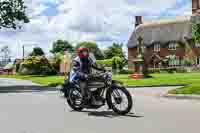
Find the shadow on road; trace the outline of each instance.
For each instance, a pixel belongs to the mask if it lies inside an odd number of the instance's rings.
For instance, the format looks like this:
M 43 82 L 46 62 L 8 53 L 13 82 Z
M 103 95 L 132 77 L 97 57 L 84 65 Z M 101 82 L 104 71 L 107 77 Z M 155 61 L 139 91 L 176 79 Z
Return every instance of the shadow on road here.
M 52 87 L 40 86 L 0 86 L 0 93 L 18 93 L 27 92 L 31 92 L 46 91 L 55 91 L 59 89 L 57 89 Z
M 119 115 L 115 113 L 112 111 L 81 111 L 79 112 L 83 112 L 88 114 L 88 116 L 103 117 L 111 118 L 120 117 L 129 117 L 140 118 L 145 116 L 143 116 L 135 115 L 134 113 L 130 113 L 126 115 Z M 73 110 L 72 110 L 71 112 L 78 112 Z

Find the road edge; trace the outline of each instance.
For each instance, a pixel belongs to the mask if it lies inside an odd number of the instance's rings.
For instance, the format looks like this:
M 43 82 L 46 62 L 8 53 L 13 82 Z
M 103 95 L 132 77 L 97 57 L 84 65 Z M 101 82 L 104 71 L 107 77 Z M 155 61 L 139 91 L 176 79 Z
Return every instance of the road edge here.
M 200 95 L 196 95 L 184 94 L 164 94 L 163 97 L 167 98 L 180 99 L 187 99 L 196 100 L 200 100 Z

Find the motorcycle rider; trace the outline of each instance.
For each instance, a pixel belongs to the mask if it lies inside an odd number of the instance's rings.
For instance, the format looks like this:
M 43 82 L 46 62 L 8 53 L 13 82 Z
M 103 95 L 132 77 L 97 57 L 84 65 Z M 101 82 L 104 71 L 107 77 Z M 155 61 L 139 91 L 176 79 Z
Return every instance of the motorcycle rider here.
M 105 69 L 103 68 L 98 67 L 97 63 L 96 65 L 96 60 L 94 56 L 92 57 L 90 53 L 88 48 L 84 47 L 79 47 L 77 51 L 77 57 L 73 60 L 72 65 L 72 70 L 70 74 L 70 78 L 71 77 L 75 76 L 77 78 L 75 78 L 78 82 L 80 86 L 82 95 L 83 97 L 84 102 L 88 95 L 88 91 L 89 91 L 87 87 L 88 79 L 91 80 L 92 80 L 92 68 L 94 68 L 96 70 L 103 72 L 105 72 Z M 97 99 L 94 99 L 93 102 L 93 104 L 98 105 L 102 105 L 102 101 Z M 97 77 L 95 78 L 102 79 L 102 77 L 101 77 Z

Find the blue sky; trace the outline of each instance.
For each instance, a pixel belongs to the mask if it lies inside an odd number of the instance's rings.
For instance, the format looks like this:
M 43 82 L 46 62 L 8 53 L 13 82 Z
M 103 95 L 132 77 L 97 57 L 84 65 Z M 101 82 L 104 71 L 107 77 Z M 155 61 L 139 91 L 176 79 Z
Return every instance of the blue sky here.
M 35 44 L 36 44 L 44 49 L 47 54 L 51 46 L 52 42 L 58 39 L 65 39 L 75 44 L 81 41 L 96 41 L 102 49 L 108 46 L 113 42 L 117 42 L 126 44 L 130 35 L 134 28 L 134 15 L 140 15 L 144 16 L 144 21 L 150 21 L 159 19 L 172 18 L 178 16 L 191 15 L 192 4 L 191 0 L 25 0 L 27 7 L 27 13 L 31 20 L 29 24 L 25 24 L 21 30 L 0 29 L 0 47 L 4 45 L 9 45 L 12 51 L 12 56 L 18 57 L 22 57 L 21 50 L 22 44 L 26 45 L 25 48 L 28 53 Z M 126 46 L 125 44 L 124 49 L 126 52 Z

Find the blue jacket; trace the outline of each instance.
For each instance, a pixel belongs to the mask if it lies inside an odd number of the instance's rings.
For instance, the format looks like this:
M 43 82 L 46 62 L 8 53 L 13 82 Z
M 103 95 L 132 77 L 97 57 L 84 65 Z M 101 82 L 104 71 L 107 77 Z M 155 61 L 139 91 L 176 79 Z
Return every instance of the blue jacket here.
M 91 72 L 92 68 L 93 68 L 100 71 L 104 71 L 106 69 L 98 67 L 98 65 L 96 63 L 96 59 L 94 57 L 90 56 L 86 59 L 81 59 L 77 56 L 73 61 L 72 64 L 72 68 L 70 74 L 70 79 L 71 83 L 72 81 L 80 79 L 84 79 L 85 77 L 86 76 L 84 75 L 91 74 Z

